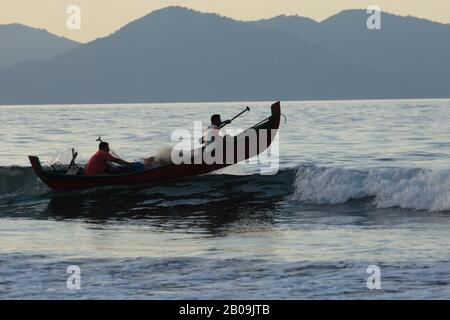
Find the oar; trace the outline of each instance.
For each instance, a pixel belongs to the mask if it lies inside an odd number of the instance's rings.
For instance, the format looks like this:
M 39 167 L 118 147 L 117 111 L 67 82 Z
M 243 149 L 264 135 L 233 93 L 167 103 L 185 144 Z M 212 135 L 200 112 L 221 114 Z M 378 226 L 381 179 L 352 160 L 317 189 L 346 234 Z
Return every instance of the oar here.
M 76 159 L 78 155 L 78 153 L 77 151 L 76 153 L 74 148 L 72 148 L 72 159 L 69 165 L 69 169 L 70 168 L 73 166 L 77 166 L 75 162 Z
M 223 123 L 219 128 L 219 129 L 224 127 L 225 126 L 229 124 L 237 118 L 243 114 L 248 111 L 250 111 L 250 109 L 247 105 L 246 109 L 245 109 L 227 122 L 228 123 Z

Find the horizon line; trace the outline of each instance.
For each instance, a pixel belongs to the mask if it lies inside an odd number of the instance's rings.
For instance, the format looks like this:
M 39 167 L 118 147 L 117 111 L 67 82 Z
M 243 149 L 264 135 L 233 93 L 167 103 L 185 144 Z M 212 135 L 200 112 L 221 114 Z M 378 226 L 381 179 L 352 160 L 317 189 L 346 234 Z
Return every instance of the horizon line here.
M 134 105 L 153 105 L 184 104 L 182 105 L 191 104 L 204 104 L 208 103 L 213 104 L 246 103 L 272 103 L 275 101 L 279 101 L 283 103 L 295 103 L 299 102 L 304 103 L 337 102 L 362 102 L 385 101 L 385 102 L 392 101 L 443 101 L 450 100 L 450 97 L 444 97 L 434 98 L 430 97 L 428 98 L 362 98 L 328 99 L 321 99 L 293 100 L 289 99 L 285 100 L 280 99 L 268 100 L 232 100 L 234 99 L 223 101 L 184 101 L 186 102 L 179 101 L 169 102 L 165 101 L 159 102 L 128 102 L 106 103 L 108 102 L 100 103 L 55 103 L 41 104 L 43 103 L 35 104 L 4 104 L 0 103 L 0 108 L 5 107 L 31 107 L 56 106 L 111 106 Z

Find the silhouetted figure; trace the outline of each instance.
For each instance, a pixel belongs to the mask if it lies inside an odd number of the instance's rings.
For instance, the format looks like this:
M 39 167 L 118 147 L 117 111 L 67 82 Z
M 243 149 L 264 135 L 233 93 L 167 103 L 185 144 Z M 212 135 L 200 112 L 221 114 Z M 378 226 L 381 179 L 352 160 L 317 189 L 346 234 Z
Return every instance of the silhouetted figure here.
M 222 122 L 221 117 L 219 114 L 215 114 L 211 116 L 211 123 L 207 128 L 205 141 L 206 145 L 210 144 L 215 141 L 220 137 L 219 132 L 220 132 L 220 128 L 232 122 L 229 120 Z

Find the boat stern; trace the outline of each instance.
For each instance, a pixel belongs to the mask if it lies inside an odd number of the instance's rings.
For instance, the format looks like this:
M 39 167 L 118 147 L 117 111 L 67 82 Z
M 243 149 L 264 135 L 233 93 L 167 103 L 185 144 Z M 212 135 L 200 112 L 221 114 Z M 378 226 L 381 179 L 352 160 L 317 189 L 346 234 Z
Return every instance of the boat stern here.
M 42 167 L 39 157 L 35 156 L 28 156 L 30 162 L 33 170 L 35 173 L 46 185 L 50 186 L 47 178 Z
M 42 166 L 38 157 L 36 156 L 28 156 L 30 162 L 33 169 L 36 174 L 41 173 L 43 172 Z

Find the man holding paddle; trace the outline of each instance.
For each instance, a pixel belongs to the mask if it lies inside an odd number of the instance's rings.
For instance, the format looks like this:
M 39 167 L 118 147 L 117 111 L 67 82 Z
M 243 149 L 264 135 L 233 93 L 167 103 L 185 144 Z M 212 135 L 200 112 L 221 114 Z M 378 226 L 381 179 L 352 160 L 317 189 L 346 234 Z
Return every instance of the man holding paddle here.
M 219 135 L 220 128 L 232 122 L 229 120 L 222 122 L 221 117 L 219 114 L 214 114 L 211 118 L 211 123 L 208 127 L 206 133 L 205 144 L 208 145 L 212 143 L 217 140 L 220 136 Z
M 205 145 L 208 145 L 215 141 L 220 137 L 219 133 L 220 129 L 229 124 L 235 119 L 244 113 L 251 110 L 250 109 L 247 105 L 246 109 L 231 119 L 222 122 L 220 114 L 216 114 L 212 115 L 211 120 L 211 125 L 208 126 L 206 133 L 206 138 L 202 138 L 203 142 L 205 142 Z

